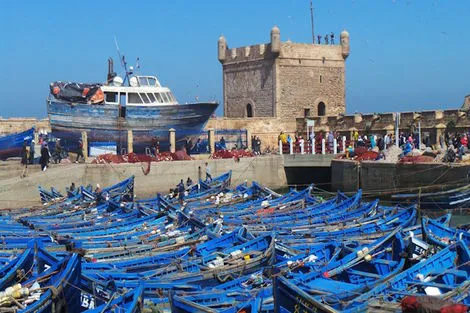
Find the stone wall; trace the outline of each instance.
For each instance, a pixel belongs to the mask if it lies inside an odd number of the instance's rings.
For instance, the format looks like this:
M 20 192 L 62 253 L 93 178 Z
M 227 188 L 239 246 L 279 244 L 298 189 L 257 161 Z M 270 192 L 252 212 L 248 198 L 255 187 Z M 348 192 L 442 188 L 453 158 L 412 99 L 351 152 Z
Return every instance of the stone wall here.
M 338 132 L 350 139 L 353 131 L 357 130 L 362 135 L 366 134 L 384 135 L 387 133 L 394 134 L 396 125 L 397 113 L 379 113 L 375 114 L 365 114 L 343 115 L 316 117 L 308 118 L 315 122 L 315 132 L 322 132 L 333 131 Z M 423 139 L 428 133 L 432 143 L 436 143 L 438 136 L 445 132 L 447 124 L 452 121 L 456 126 L 455 131 L 468 131 L 470 128 L 470 120 L 467 115 L 468 111 L 453 109 L 451 110 L 441 110 L 417 112 L 403 112 L 399 113 L 399 131 L 407 133 L 413 132 L 417 132 L 420 124 Z M 297 118 L 297 131 L 301 133 L 306 132 L 306 128 L 307 118 Z
M 368 161 L 359 162 L 347 160 L 333 160 L 331 163 L 331 182 L 333 190 L 350 191 L 355 191 L 359 188 L 366 192 L 388 195 L 395 192 L 400 192 L 407 193 L 413 190 L 417 192 L 416 188 L 425 187 L 437 187 L 440 185 L 448 185 L 469 184 L 470 165 L 466 164 L 421 163 L 417 164 L 413 163 L 392 163 Z
M 29 166 L 29 172 L 26 178 L 19 178 L 23 170 L 18 162 L 5 162 L 0 164 L 0 208 L 24 207 L 39 204 L 38 185 L 48 188 L 52 186 L 63 192 L 73 181 L 77 185 L 95 184 L 99 183 L 103 186 L 109 186 L 133 175 L 135 176 L 135 193 L 139 199 L 155 196 L 158 192 L 168 192 L 170 188 L 174 188 L 180 179 L 186 180 L 188 176 L 196 181 L 198 177 L 198 167 L 200 166 L 204 175 L 205 166 L 204 162 L 208 162 L 213 175 L 220 175 L 232 169 L 232 186 L 246 182 L 256 181 L 271 188 L 280 188 L 285 186 L 287 182 L 283 164 L 282 156 L 271 155 L 261 157 L 240 159 L 238 163 L 231 159 L 158 162 L 152 162 L 149 174 L 144 176 L 141 164 L 52 164 L 46 172 L 42 172 L 38 165 Z
M 342 47 L 333 45 L 320 45 L 302 44 L 286 42 L 282 43 L 280 55 L 278 61 L 277 77 L 279 88 L 279 95 L 278 104 L 280 117 L 290 116 L 294 117 L 315 116 L 319 115 L 318 106 L 320 102 L 324 103 L 326 109 L 324 115 L 333 115 L 340 114 L 345 112 L 345 63 L 342 54 Z
M 273 59 L 255 60 L 248 65 L 238 63 L 228 64 L 224 66 L 224 103 L 227 103 L 224 107 L 224 115 L 228 117 L 247 117 L 247 104 L 251 105 L 254 117 L 273 117 L 275 113 L 273 105 L 274 91 L 273 79 L 274 63 Z
M 37 131 L 43 130 L 50 131 L 49 119 L 24 118 L 12 118 L 4 119 L 0 118 L 0 135 L 8 134 L 12 133 L 21 132 L 31 128 L 35 127 Z
M 283 131 L 288 134 L 294 135 L 296 130 L 296 124 L 295 119 L 260 118 L 211 118 L 206 127 L 207 129 L 211 128 L 220 129 L 246 129 L 248 132 L 248 136 L 259 136 L 262 142 L 262 151 L 268 147 L 275 151 L 278 149 L 278 143 L 277 139 L 280 132 Z

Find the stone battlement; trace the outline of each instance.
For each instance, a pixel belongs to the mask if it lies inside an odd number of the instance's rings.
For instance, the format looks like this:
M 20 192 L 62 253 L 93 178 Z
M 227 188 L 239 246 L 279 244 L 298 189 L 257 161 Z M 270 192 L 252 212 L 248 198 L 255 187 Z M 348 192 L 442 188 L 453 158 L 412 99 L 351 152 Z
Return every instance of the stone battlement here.
M 295 43 L 288 41 L 281 43 L 281 48 L 278 54 L 271 51 L 271 44 L 267 43 L 234 48 L 226 48 L 225 57 L 221 61 L 224 65 L 228 65 L 234 63 L 253 61 L 278 58 L 283 59 L 295 59 L 297 62 L 299 58 L 303 61 L 308 60 L 314 60 L 323 62 L 339 61 L 343 64 L 344 58 L 342 54 L 343 49 L 341 45 L 324 45 L 301 43 Z
M 312 114 L 318 116 L 339 114 L 345 112 L 345 61 L 349 55 L 349 33 L 344 31 L 340 34 L 340 45 L 328 45 L 305 43 L 294 43 L 290 41 L 281 41 L 279 28 L 273 26 L 269 43 L 233 48 L 229 49 L 225 37 L 221 36 L 218 41 L 218 58 L 223 68 L 224 116 L 229 118 L 254 117 L 289 117 L 294 119 Z
M 35 127 L 37 132 L 38 131 L 44 130 L 50 133 L 50 127 L 48 119 L 27 118 L 20 117 L 22 118 L 12 118 L 4 119 L 0 117 L 0 135 L 8 134 L 12 133 L 21 132 L 30 128 Z

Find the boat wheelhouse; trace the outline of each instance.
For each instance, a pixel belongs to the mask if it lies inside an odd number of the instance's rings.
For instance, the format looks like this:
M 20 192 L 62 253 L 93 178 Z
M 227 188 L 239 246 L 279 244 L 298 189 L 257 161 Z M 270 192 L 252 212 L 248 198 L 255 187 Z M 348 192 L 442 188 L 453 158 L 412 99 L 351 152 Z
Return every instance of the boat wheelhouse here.
M 48 101 L 48 112 L 53 136 L 61 138 L 64 145 L 71 150 L 76 149 L 80 138 L 86 133 L 89 146 L 105 146 L 113 153 L 127 153 L 129 135 L 132 136 L 133 152 L 144 153 L 151 144 L 152 140 L 157 137 L 162 149 L 168 148 L 168 137 L 169 129 L 175 129 L 177 146 L 182 146 L 185 138 L 198 136 L 210 117 L 218 106 L 217 102 L 210 102 L 183 104 L 179 104 L 175 97 L 169 88 L 161 85 L 156 76 L 134 75 L 132 67 L 126 74 L 124 79 L 114 73 L 112 60 L 109 61 L 107 82 L 103 84 L 89 84 L 62 82 L 51 83 Z

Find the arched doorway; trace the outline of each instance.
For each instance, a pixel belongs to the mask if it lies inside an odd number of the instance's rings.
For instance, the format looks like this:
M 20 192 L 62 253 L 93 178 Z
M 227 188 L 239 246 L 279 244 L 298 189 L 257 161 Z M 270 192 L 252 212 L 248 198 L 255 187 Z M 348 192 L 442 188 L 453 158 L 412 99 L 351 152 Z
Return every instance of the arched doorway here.
M 249 102 L 246 106 L 246 116 L 249 117 L 253 117 L 253 111 L 252 106 Z
M 325 115 L 326 107 L 324 103 L 325 102 L 320 102 L 318 105 L 318 116 L 323 116 Z

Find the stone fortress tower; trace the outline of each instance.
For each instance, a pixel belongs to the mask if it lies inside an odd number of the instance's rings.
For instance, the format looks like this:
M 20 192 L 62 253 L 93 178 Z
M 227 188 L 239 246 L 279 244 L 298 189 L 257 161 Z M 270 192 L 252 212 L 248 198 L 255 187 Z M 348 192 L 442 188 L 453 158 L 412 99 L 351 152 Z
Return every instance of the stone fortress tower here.
M 340 45 L 313 44 L 285 42 L 281 41 L 279 28 L 275 26 L 271 31 L 271 43 L 229 49 L 225 38 L 221 36 L 218 41 L 218 58 L 223 67 L 224 117 L 231 118 L 264 117 L 287 118 L 291 119 L 329 115 L 336 115 L 345 113 L 345 61 L 349 54 L 349 34 L 346 30 L 340 34 Z

